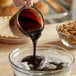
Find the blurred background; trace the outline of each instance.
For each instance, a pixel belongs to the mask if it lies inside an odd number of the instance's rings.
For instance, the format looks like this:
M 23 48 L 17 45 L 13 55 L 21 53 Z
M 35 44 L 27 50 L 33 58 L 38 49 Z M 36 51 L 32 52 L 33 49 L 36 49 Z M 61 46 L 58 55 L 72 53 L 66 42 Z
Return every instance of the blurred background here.
M 40 10 L 44 17 L 46 24 L 55 23 L 59 23 L 73 19 L 74 21 L 76 19 L 75 16 L 76 18 L 75 13 L 75 9 L 76 11 L 75 6 L 76 8 L 75 4 L 76 6 L 76 0 L 33 0 L 34 5 L 32 6 L 34 6 Z M 12 16 L 20 9 L 16 7 L 15 8 L 14 1 L 12 0 L 0 0 L 0 16 Z M 22 3 L 22 0 L 21 1 Z
M 45 20 L 47 24 L 54 23 L 59 23 L 73 19 L 72 18 L 72 15 L 73 11 L 72 13 L 73 9 L 72 10 L 73 6 L 74 8 L 73 3 L 76 3 L 75 1 L 76 1 L 76 0 L 38 0 L 34 0 L 34 6 L 38 8 L 39 10 L 40 8 L 40 10 L 44 16 Z M 38 2 L 35 2 L 36 1 Z

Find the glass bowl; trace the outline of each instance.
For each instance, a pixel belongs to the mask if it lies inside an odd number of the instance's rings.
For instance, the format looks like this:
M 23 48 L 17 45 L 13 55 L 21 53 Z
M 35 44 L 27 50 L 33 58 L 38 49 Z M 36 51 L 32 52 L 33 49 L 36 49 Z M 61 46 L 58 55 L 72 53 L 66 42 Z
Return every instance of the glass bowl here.
M 41 46 L 38 46 L 37 49 L 37 53 L 36 51 L 38 57 L 39 56 L 44 56 L 52 58 L 56 58 L 61 59 L 60 55 L 61 57 L 62 55 L 62 60 L 65 60 L 62 62 L 67 61 L 67 58 L 70 60 L 69 65 L 62 69 L 57 70 L 45 71 L 36 71 L 28 70 L 23 66 L 20 65 L 20 63 L 23 58 L 33 54 L 33 52 L 32 54 L 33 50 L 32 52 L 33 48 L 29 46 L 26 46 L 19 48 L 14 49 L 9 55 L 9 60 L 13 69 L 14 73 L 15 76 L 69 76 L 70 74 L 71 69 L 75 59 L 73 55 L 65 49 L 61 47 L 54 45 L 45 45 Z M 56 59 L 57 63 L 58 62 L 60 61 Z
M 67 22 L 60 25 L 57 25 L 56 29 L 60 39 L 61 41 L 66 46 L 70 48 L 76 48 L 76 35 L 75 34 L 76 32 L 74 32 L 74 35 L 70 34 L 66 31 L 66 28 L 67 27 L 66 24 L 68 24 L 70 29 L 71 28 L 70 25 Z M 67 29 L 68 31 L 70 31 L 69 29 Z M 71 23 L 73 25 L 74 23 Z M 61 27 L 63 26 L 64 28 Z M 70 23 L 70 22 L 69 22 Z

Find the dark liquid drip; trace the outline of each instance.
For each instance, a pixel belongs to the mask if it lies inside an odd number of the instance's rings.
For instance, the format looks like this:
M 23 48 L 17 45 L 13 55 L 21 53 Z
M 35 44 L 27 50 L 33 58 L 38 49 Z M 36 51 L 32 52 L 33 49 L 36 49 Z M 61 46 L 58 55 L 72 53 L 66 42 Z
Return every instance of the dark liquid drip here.
M 29 9 L 31 8 L 27 9 L 23 9 L 19 15 L 18 21 L 19 21 L 20 26 L 19 26 L 21 31 L 25 33 L 23 34 L 28 34 L 30 37 L 33 43 L 33 49 L 34 47 L 33 52 L 33 56 L 36 57 L 36 45 L 37 41 L 41 34 L 41 32 L 43 27 L 41 22 L 41 18 L 35 10 L 37 9 L 33 10 L 35 9 Z
M 37 40 L 41 35 L 40 31 L 39 33 L 36 33 L 35 35 L 35 33 L 30 36 L 32 40 L 33 44 L 33 56 L 36 57 L 36 48 Z
M 60 63 L 58 64 L 54 62 L 50 62 L 49 64 L 52 64 L 56 66 L 57 67 L 53 69 L 45 66 L 45 67 L 41 69 L 39 68 L 41 64 L 41 63 L 44 59 L 44 57 L 38 56 L 36 54 L 36 46 L 38 38 L 41 36 L 41 32 L 43 27 L 41 21 L 41 17 L 39 16 L 38 15 L 35 10 L 31 9 L 23 9 L 19 15 L 19 19 L 18 19 L 20 26 L 18 27 L 22 27 L 20 29 L 23 33 L 28 35 L 28 37 L 29 35 L 33 43 L 33 55 L 32 56 L 28 56 L 24 58 L 23 58 L 21 62 L 27 62 L 31 70 L 33 70 L 37 71 L 35 70 L 40 71 L 45 71 L 58 70 L 63 68 L 63 64 L 65 63 Z
M 41 69 L 39 68 L 41 65 L 41 63 L 44 59 L 44 57 L 38 56 L 34 57 L 32 56 L 28 56 L 24 58 L 23 58 L 21 62 L 27 62 L 29 67 L 30 67 L 31 70 L 38 71 L 52 71 L 59 70 L 64 68 L 63 64 L 64 66 L 65 63 L 60 62 L 62 63 L 51 62 L 47 62 L 51 65 L 55 65 L 56 67 L 57 68 L 46 67 L 46 66 Z M 34 63 L 34 61 L 35 61 L 35 62 Z M 44 62 L 43 61 L 43 63 L 44 63 Z M 48 65 L 48 64 L 47 63 L 47 65 Z M 31 65 L 33 66 L 30 66 Z

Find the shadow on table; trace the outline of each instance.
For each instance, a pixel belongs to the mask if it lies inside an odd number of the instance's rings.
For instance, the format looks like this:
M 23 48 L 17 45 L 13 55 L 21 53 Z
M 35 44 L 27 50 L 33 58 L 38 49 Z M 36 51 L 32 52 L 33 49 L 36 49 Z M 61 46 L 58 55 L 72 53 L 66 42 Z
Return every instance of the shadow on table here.
M 0 53 L 3 52 L 1 53 L 5 52 L 9 52 L 15 49 L 16 48 L 21 47 L 25 45 L 26 47 L 26 44 L 10 44 L 4 43 L 0 43 Z
M 63 44 L 62 43 L 61 41 L 52 41 L 54 42 L 49 42 L 45 44 L 51 44 L 55 45 L 60 46 L 67 49 L 71 51 L 75 50 L 76 48 L 71 48 L 67 47 Z

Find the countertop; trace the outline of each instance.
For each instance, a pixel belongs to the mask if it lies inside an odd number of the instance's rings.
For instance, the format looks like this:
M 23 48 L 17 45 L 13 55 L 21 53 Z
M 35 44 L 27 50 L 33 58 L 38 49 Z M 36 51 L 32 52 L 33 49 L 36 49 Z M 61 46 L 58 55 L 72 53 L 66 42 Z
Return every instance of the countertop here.
M 29 45 L 29 46 L 32 45 L 31 40 L 28 40 L 31 42 L 27 42 L 22 44 L 11 44 L 5 43 L 7 44 L 3 43 L 0 42 L 0 76 L 13 76 L 13 72 L 9 62 L 8 57 L 9 53 L 14 49 L 18 47 Z M 42 35 L 38 41 L 38 45 L 41 45 L 50 44 L 48 45 L 52 44 L 61 46 L 65 48 L 69 51 L 72 52 L 76 57 L 76 49 L 72 49 L 67 47 L 63 45 L 59 39 L 59 38 L 56 31 L 56 25 L 59 25 L 57 24 L 48 24 L 50 25 L 45 25 L 45 28 L 42 34 Z M 75 62 L 72 68 L 71 75 L 72 76 L 76 76 L 76 64 Z

